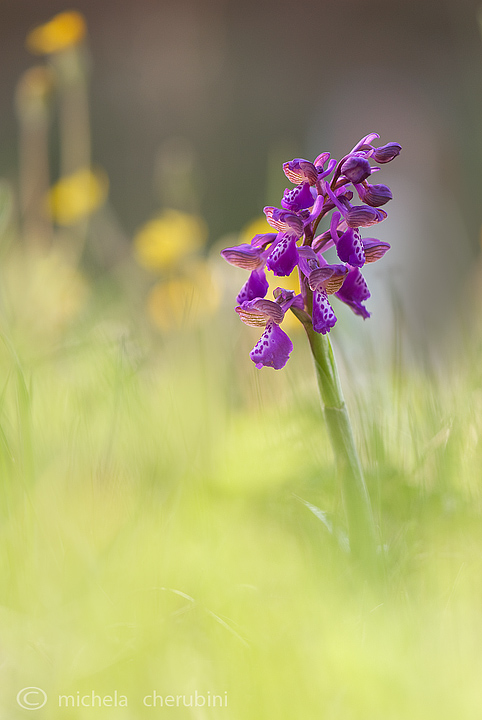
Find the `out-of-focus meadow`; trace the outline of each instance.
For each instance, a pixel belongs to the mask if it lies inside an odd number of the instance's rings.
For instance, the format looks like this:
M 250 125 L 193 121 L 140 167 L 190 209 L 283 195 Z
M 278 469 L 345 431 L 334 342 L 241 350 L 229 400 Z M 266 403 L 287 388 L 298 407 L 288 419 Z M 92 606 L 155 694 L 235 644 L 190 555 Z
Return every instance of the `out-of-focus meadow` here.
M 218 156 L 204 164 L 196 133 L 165 133 L 156 158 L 145 170 L 159 192 L 141 222 L 141 206 L 128 209 L 129 180 L 114 178 L 95 134 L 91 94 L 99 60 L 88 50 L 97 15 L 70 11 L 57 17 L 25 4 L 40 21 L 17 20 L 25 61 L 9 100 L 15 120 L 15 160 L 6 165 L 0 188 L 0 716 L 19 719 L 30 713 L 16 701 L 21 688 L 42 688 L 49 701 L 34 713 L 37 718 L 147 718 L 162 714 L 178 718 L 349 720 L 469 720 L 482 714 L 482 501 L 482 273 L 478 268 L 479 206 L 469 213 L 463 203 L 482 193 L 469 171 L 480 166 L 480 138 L 464 136 L 463 123 L 456 120 L 439 154 L 435 146 L 447 128 L 418 126 L 426 105 L 404 110 L 421 132 L 402 136 L 386 105 L 379 108 L 383 128 L 348 123 L 350 105 L 342 90 L 356 104 L 362 89 L 342 78 L 329 97 L 341 114 L 339 128 L 327 108 L 316 134 L 317 107 L 305 125 L 274 136 L 272 147 L 240 167 L 219 163 L 227 136 L 219 136 Z M 385 577 L 373 580 L 351 564 L 344 539 L 343 510 L 306 339 L 292 321 L 293 354 L 284 371 L 256 370 L 248 355 L 258 335 L 240 324 L 232 308 L 245 274 L 222 263 L 219 248 L 264 230 L 256 209 L 277 198 L 284 188 L 281 161 L 326 150 L 323 127 L 339 158 L 366 132 L 383 130 L 382 141 L 401 141 L 405 150 L 390 169 L 394 196 L 384 228 L 396 260 L 371 275 L 373 317 L 365 323 L 337 305 L 339 320 L 332 336 L 384 547 Z M 220 43 L 209 55 L 213 74 L 221 61 L 224 20 L 235 10 L 227 3 L 211 4 L 209 19 Z M 268 42 L 259 29 L 247 30 L 238 17 L 239 41 Z M 423 278 L 436 295 L 426 312 L 417 278 Z M 287 93 L 270 113 L 296 114 Z M 174 706 L 151 707 L 154 694 L 174 697 Z M 409 89 L 406 79 L 400 82 L 403 97 L 418 97 L 424 85 Z M 473 139 L 473 151 L 460 159 L 450 152 Z M 177 75 L 179 108 L 190 76 Z M 219 204 L 202 189 L 211 181 L 220 190 Z M 420 4 L 420 22 L 429 28 L 429 3 Z M 381 98 L 379 67 L 370 97 Z M 118 693 L 118 707 L 95 700 Z M 467 2 L 461 22 L 477 21 Z M 387 20 L 402 22 L 404 13 L 397 6 Z M 286 79 L 298 100 L 295 72 Z M 358 105 L 362 121 L 373 119 L 364 105 Z M 187 36 L 198 37 L 192 14 Z M 220 98 L 218 112 L 227 114 L 228 100 Z M 376 67 L 376 40 L 367 41 Z M 122 74 L 110 78 L 122 94 Z M 294 56 L 304 39 L 292 36 Z M 456 168 L 469 174 L 468 191 Z M 441 199 L 433 202 L 439 172 Z M 266 107 L 259 135 L 266 135 Z M 461 261 L 452 261 L 458 242 Z M 175 27 L 173 9 L 165 17 Z

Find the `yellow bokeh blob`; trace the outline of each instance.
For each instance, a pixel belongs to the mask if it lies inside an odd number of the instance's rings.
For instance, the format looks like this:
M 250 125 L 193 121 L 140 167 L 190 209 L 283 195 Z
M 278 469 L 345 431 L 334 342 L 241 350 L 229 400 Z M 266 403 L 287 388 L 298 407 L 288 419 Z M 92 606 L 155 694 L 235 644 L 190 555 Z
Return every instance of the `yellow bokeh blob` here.
M 48 200 L 49 207 L 52 218 L 57 224 L 65 226 L 72 225 L 88 216 L 102 205 L 107 198 L 109 183 L 106 173 L 100 169 L 92 170 L 88 168 L 84 168 L 68 176 L 61 178 L 50 190 Z
M 156 326 L 165 331 L 196 325 L 202 318 L 212 313 L 217 309 L 220 299 L 220 294 L 207 262 L 200 260 L 188 268 L 188 273 L 157 283 L 152 289 L 148 297 L 147 304 L 148 314 Z
M 258 234 L 272 233 L 276 232 L 268 223 L 264 215 L 254 219 L 250 222 L 241 230 L 240 235 L 240 242 L 249 244 L 254 236 Z
M 137 233 L 134 239 L 134 249 L 136 258 L 140 265 L 155 270 L 170 268 L 189 255 L 196 252 L 204 246 L 208 233 L 205 221 L 199 216 L 185 213 L 171 209 L 166 209 L 162 214 L 146 223 Z
M 26 42 L 27 49 L 34 54 L 40 55 L 57 53 L 67 48 L 77 45 L 86 36 L 86 23 L 82 14 L 76 11 L 66 11 L 56 15 L 49 21 L 44 24 L 39 26 L 30 32 L 27 37 Z

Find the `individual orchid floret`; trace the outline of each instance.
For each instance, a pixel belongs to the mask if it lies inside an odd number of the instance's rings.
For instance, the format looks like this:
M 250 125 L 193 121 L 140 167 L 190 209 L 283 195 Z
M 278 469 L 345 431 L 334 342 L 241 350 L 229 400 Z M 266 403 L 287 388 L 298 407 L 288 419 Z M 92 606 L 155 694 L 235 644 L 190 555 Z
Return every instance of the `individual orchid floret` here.
M 303 220 L 296 214 L 287 210 L 281 210 L 277 208 L 268 206 L 263 209 L 268 223 L 279 232 L 283 232 L 290 231 L 294 233 L 300 238 L 303 233 Z
M 345 176 L 351 183 L 360 183 L 367 179 L 371 175 L 372 169 L 370 164 L 366 157 L 362 154 L 357 153 L 349 156 L 341 165 L 340 170 L 341 174 Z
M 337 252 L 339 259 L 355 267 L 362 267 L 365 263 L 366 260 L 364 248 L 360 234 L 357 228 L 349 227 L 346 230 L 337 241 L 335 240 Z
M 315 185 L 318 178 L 318 173 L 313 163 L 300 158 L 296 158 L 291 161 L 283 163 L 283 170 L 288 179 L 293 183 L 298 185 L 306 181 L 311 185 Z
M 358 268 L 353 268 L 348 274 L 341 288 L 335 295 L 345 303 L 349 305 L 355 314 L 359 315 L 365 319 L 371 316 L 370 314 L 362 303 L 370 297 L 370 292 L 363 276 Z
M 313 293 L 312 320 L 313 328 L 317 333 L 325 334 L 330 331 L 337 321 L 335 314 L 328 299 L 327 293 L 323 290 L 317 290 Z
M 387 144 L 374 149 L 372 156 L 375 162 L 382 164 L 392 161 L 396 157 L 398 156 L 401 150 L 401 145 L 395 142 L 391 142 Z
M 258 369 L 264 366 L 280 369 L 285 365 L 294 346 L 289 337 L 279 326 L 283 319 L 285 312 L 279 303 L 264 299 L 257 298 L 251 301 L 245 302 L 236 307 L 236 311 L 244 323 L 253 327 L 265 327 L 262 335 L 250 353 L 250 357 Z
M 379 207 L 385 204 L 392 199 L 392 194 L 390 189 L 388 186 L 381 184 L 374 184 L 364 183 L 360 185 L 355 185 L 360 199 L 368 205 L 374 207 Z

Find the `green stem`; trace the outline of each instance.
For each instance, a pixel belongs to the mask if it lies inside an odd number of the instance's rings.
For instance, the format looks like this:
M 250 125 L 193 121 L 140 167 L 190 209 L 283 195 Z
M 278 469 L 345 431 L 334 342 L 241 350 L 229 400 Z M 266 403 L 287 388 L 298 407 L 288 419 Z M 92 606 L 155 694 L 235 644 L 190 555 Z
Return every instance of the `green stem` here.
M 305 311 L 292 310 L 304 325 L 313 355 L 319 389 L 323 405 L 325 418 L 336 462 L 348 527 L 349 542 L 352 555 L 357 558 L 373 561 L 377 553 L 378 535 L 374 520 L 369 496 L 362 469 L 356 448 L 349 415 L 344 399 L 337 368 L 329 336 L 316 333 L 313 329 L 310 317 Z

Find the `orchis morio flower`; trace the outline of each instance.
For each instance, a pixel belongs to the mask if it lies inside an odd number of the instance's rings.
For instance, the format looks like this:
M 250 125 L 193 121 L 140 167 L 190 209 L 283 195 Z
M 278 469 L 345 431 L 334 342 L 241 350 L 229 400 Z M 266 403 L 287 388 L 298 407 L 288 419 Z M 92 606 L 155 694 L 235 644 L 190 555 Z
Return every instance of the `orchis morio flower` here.
M 401 146 L 394 142 L 378 147 L 371 145 L 379 134 L 371 133 L 360 140 L 351 151 L 338 162 L 327 151 L 321 154 L 312 162 L 299 158 L 283 164 L 283 171 L 295 187 L 285 190 L 281 203 L 282 209 L 267 206 L 264 211 L 268 222 L 275 232 L 255 235 L 251 242 L 224 249 L 221 254 L 229 263 L 250 271 L 249 278 L 238 294 L 236 312 L 247 325 L 265 327 L 262 336 L 249 355 L 257 367 L 268 366 L 280 370 L 286 363 L 294 345 L 280 326 L 286 312 L 291 308 L 302 312 L 317 333 L 327 334 L 337 321 L 328 296 L 334 294 L 365 320 L 370 314 L 363 303 L 371 296 L 360 269 L 366 264 L 380 259 L 390 247 L 388 243 L 372 238 L 362 238 L 360 230 L 377 224 L 388 216 L 381 207 L 393 197 L 387 185 L 370 183 L 369 179 L 379 168 L 372 166 L 370 161 L 382 164 L 392 161 L 400 152 Z M 279 277 L 289 276 L 297 265 L 299 273 L 301 293 L 297 295 L 280 287 L 274 291 L 274 300 L 265 299 L 269 287 L 265 272 L 265 267 Z M 316 236 L 319 221 L 332 211 L 328 230 Z M 339 261 L 332 265 L 324 258 L 324 253 L 334 247 Z M 356 193 L 362 204 L 351 204 Z

